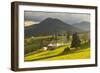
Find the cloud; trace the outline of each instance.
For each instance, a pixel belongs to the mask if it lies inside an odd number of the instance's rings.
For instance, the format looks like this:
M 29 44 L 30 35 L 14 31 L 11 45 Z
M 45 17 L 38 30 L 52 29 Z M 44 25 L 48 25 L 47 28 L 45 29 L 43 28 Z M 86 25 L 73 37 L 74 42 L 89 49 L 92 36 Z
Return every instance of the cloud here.
M 29 21 L 25 21 L 24 24 L 24 26 L 29 26 L 34 24 L 38 24 L 40 22 Z
M 74 13 L 60 12 L 44 12 L 40 11 L 42 12 L 38 11 L 25 11 L 25 15 L 24 13 L 25 17 L 25 21 L 28 20 L 29 21 L 40 22 L 45 19 L 48 18 L 56 18 L 61 20 L 65 22 L 65 23 L 74 24 L 72 23 L 77 23 L 83 21 L 88 21 L 89 23 L 90 19 L 90 14 L 85 14 L 87 13 L 82 14 L 78 13 Z

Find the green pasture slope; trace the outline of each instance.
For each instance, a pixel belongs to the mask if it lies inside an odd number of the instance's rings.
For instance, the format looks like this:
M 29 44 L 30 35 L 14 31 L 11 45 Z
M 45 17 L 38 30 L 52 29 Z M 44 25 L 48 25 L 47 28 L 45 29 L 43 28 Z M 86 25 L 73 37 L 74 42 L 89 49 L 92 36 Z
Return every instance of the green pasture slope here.
M 59 47 L 54 50 L 50 50 L 44 51 L 34 54 L 31 53 L 30 55 L 27 55 L 24 57 L 25 59 L 24 58 L 25 62 L 32 61 L 44 61 L 57 60 L 64 60 L 77 59 L 86 59 L 90 58 L 90 48 L 85 44 L 83 44 L 79 50 L 72 50 L 68 52 L 64 53 L 63 52 L 64 50 L 67 46 L 66 45 Z
M 90 57 L 90 47 L 89 43 L 86 43 L 86 41 L 88 41 L 87 35 L 89 34 L 87 33 L 81 33 L 83 34 L 79 34 L 80 39 L 81 41 L 81 45 L 79 49 L 75 48 L 74 50 L 71 48 L 70 48 L 71 50 L 67 52 L 67 50 L 65 53 L 64 49 L 65 51 L 65 48 L 70 47 L 71 40 L 72 40 L 72 36 L 69 37 L 71 37 L 69 41 L 70 42 L 65 42 L 64 44 L 66 45 L 63 45 L 54 49 L 55 50 L 48 50 L 44 51 L 46 50 L 40 50 L 45 46 L 46 46 L 51 42 L 49 41 L 53 40 L 53 36 L 43 36 L 30 38 L 26 38 L 24 43 L 25 43 L 24 47 L 25 47 L 24 57 L 24 61 L 26 62 L 35 61 L 43 61 L 58 60 L 64 60 L 79 59 L 89 59 Z M 64 38 L 62 37 L 64 36 L 59 36 L 58 35 L 57 40 L 61 40 L 57 43 L 61 43 Z

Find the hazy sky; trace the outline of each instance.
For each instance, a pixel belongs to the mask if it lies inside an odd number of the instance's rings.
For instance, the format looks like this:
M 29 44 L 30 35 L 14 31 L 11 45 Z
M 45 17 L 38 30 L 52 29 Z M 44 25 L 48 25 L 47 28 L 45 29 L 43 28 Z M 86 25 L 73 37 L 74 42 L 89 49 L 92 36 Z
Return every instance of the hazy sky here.
M 24 14 L 25 18 L 24 16 L 26 22 L 27 21 L 33 21 L 35 25 L 35 21 L 37 23 L 42 21 L 43 20 L 47 18 L 56 18 L 61 20 L 65 22 L 66 23 L 72 24 L 77 23 L 82 21 L 86 21 L 90 22 L 90 14 L 86 14 L 74 13 L 60 12 L 47 12 L 33 11 L 25 11 Z

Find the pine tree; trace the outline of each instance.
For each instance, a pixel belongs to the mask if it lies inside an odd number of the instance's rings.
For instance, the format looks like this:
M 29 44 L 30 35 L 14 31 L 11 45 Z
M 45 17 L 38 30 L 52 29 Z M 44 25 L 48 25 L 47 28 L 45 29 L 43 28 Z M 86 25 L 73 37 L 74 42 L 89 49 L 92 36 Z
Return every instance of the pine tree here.
M 72 37 L 71 49 L 72 48 L 76 48 L 80 46 L 80 41 L 79 37 L 77 33 L 74 33 Z
M 70 38 L 70 33 L 68 31 L 67 34 L 67 38 L 66 36 L 67 40 L 68 42 Z

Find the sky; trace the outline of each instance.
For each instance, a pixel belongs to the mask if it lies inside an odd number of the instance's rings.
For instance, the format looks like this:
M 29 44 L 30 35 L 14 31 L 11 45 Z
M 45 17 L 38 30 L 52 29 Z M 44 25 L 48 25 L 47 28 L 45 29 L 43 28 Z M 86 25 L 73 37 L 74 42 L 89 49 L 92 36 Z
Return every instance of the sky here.
M 56 18 L 61 20 L 66 23 L 71 24 L 78 23 L 82 21 L 86 21 L 90 22 L 90 14 L 82 13 L 83 14 L 78 13 L 74 13 L 60 12 L 49 12 L 35 11 L 25 11 L 24 14 L 25 26 L 33 24 L 36 24 L 46 19 L 47 18 Z

